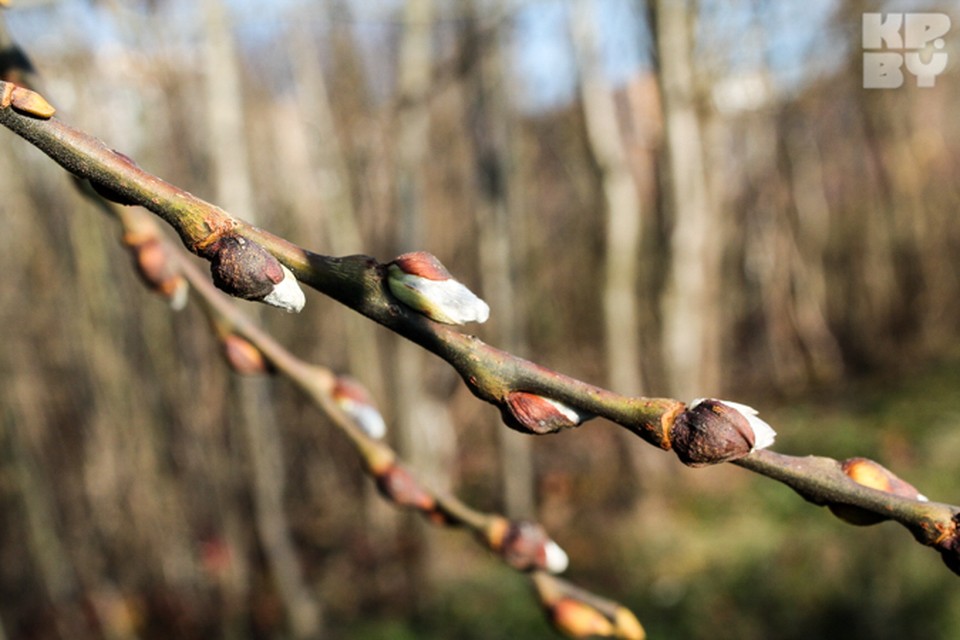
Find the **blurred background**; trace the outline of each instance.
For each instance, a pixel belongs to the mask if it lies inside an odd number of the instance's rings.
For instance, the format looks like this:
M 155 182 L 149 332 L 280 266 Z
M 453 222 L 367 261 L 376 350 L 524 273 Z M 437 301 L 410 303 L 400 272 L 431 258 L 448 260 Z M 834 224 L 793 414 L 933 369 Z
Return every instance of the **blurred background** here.
M 960 162 L 960 71 L 960 15 L 954 3 L 670 0 L 283 0 L 16 0 L 1 15 L 7 33 L 29 53 L 59 116 L 133 158 L 148 171 L 317 252 L 339 255 L 363 252 L 384 261 L 409 249 L 429 250 L 492 305 L 492 319 L 474 330 L 483 340 L 576 377 L 628 394 L 727 397 L 756 406 L 779 433 L 778 452 L 875 457 L 934 499 L 956 503 L 960 453 Z M 196 304 L 176 314 L 141 286 L 119 241 L 119 227 L 76 193 L 64 172 L 12 133 L 0 131 L 0 328 L 0 638 L 553 638 L 523 577 L 513 573 L 462 533 L 431 527 L 380 502 L 345 440 L 285 381 L 238 380 L 222 363 L 219 347 Z M 357 377 L 370 389 L 392 428 L 388 439 L 432 487 L 452 490 L 477 508 L 539 519 L 571 556 L 570 580 L 632 608 L 653 638 L 955 638 L 960 631 L 958 579 L 898 526 L 849 527 L 775 483 L 728 466 L 693 471 L 601 420 L 558 437 L 531 439 L 504 429 L 496 410 L 473 399 L 447 365 L 313 292 L 299 317 L 247 306 L 295 354 Z M 922 11 L 948 14 L 954 26 L 941 43 L 950 62 L 932 87 L 920 87 L 907 68 L 900 88 L 864 89 L 861 14 Z

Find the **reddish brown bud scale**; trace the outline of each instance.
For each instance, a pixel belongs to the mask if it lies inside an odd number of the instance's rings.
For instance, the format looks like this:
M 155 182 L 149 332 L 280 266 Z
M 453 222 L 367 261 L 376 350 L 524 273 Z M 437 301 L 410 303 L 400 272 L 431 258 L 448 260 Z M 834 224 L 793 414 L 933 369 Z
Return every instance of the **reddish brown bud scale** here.
M 259 300 L 267 296 L 283 278 L 283 273 L 279 262 L 261 246 L 242 237 L 230 235 L 222 237 L 206 249 L 211 255 L 211 271 L 214 283 L 217 287 L 233 296 L 250 300 Z
M 242 375 L 256 375 L 271 372 L 270 365 L 259 348 L 246 339 L 236 334 L 227 334 L 222 341 L 225 358 L 232 369 Z
M 615 629 L 611 621 L 595 608 L 572 598 L 562 598 L 551 607 L 550 613 L 552 622 L 557 629 L 566 635 L 573 638 L 610 637 L 615 637 Z
M 56 110 L 43 96 L 29 89 L 18 86 L 14 86 L 8 97 L 5 93 L 3 100 L 9 100 L 10 105 L 18 112 L 27 115 L 42 119 L 48 119 L 53 116 Z
M 713 399 L 702 399 L 696 401 L 676 417 L 669 431 L 670 444 L 683 464 L 694 467 L 720 463 L 741 458 L 749 454 L 755 446 L 765 447 L 772 443 L 775 434 L 768 424 L 756 417 L 756 411 L 746 405 Z M 762 442 L 758 443 L 758 432 L 762 438 Z
M 123 238 L 123 242 L 129 247 L 138 273 L 146 286 L 169 299 L 173 308 L 180 309 L 185 305 L 187 284 L 185 279 L 171 262 L 168 250 L 157 236 L 151 235 L 126 234 Z
M 151 288 L 160 288 L 162 284 L 173 272 L 170 266 L 166 250 L 158 238 L 150 237 L 136 244 L 130 244 L 138 271 L 142 277 Z
M 427 252 L 412 252 L 400 256 L 386 266 L 386 284 L 391 294 L 408 307 L 424 315 L 434 321 L 446 324 L 460 325 L 470 322 L 485 322 L 489 316 L 489 306 L 465 286 L 454 278 L 436 257 Z
M 350 376 L 342 375 L 336 377 L 332 393 L 335 400 L 349 399 L 355 402 L 366 404 L 373 404 L 373 401 L 367 389 L 358 381 Z
M 507 426 L 521 432 L 539 435 L 554 433 L 560 430 L 577 426 L 583 421 L 577 412 L 563 404 L 536 394 L 519 391 L 509 393 L 501 409 L 502 417 Z
M 558 631 L 571 638 L 591 638 L 595 637 L 620 638 L 627 640 L 642 640 L 646 638 L 645 630 L 632 612 L 615 602 L 601 598 L 547 574 L 537 573 L 532 577 L 542 605 L 548 613 L 550 621 Z
M 900 478 L 882 465 L 870 459 L 861 457 L 846 459 L 841 466 L 843 472 L 855 482 L 868 487 L 910 499 L 925 499 L 914 486 Z
M 914 486 L 901 479 L 892 472 L 873 460 L 861 457 L 853 457 L 842 462 L 841 469 L 850 479 L 860 485 L 902 497 L 914 500 L 927 501 L 926 497 L 921 494 Z M 867 526 L 890 520 L 888 516 L 864 509 L 856 506 L 843 504 L 829 504 L 828 507 L 833 514 L 847 522 L 859 526 Z
M 451 279 L 453 277 L 443 264 L 433 254 L 423 251 L 404 253 L 393 260 L 393 264 L 397 265 L 401 270 L 408 274 L 415 275 L 426 279 L 439 281 Z
M 526 521 L 511 521 L 504 518 L 497 518 L 488 528 L 486 532 L 487 542 L 491 549 L 500 554 L 509 565 L 520 571 L 525 571 L 547 568 L 547 544 L 553 544 L 543 528 L 538 524 Z
M 396 462 L 389 467 L 376 475 L 375 479 L 378 488 L 382 494 L 399 506 L 412 508 L 424 512 L 431 513 L 436 510 L 436 502 L 432 495 L 425 491 L 418 482 L 406 468 Z
M 305 297 L 293 273 L 279 262 L 272 254 L 256 242 L 236 234 L 229 233 L 199 247 L 197 253 L 210 260 L 213 283 L 223 291 L 236 297 L 265 303 L 292 313 L 298 312 L 304 307 Z

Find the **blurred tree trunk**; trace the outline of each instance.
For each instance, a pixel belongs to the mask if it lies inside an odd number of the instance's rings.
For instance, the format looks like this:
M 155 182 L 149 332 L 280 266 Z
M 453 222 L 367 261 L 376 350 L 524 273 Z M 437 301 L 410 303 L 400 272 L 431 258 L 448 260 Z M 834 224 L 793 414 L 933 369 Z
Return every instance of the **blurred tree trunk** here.
M 81 614 L 72 604 L 79 594 L 81 586 L 74 557 L 90 557 L 92 551 L 87 544 L 76 545 L 69 554 L 60 532 L 64 518 L 58 518 L 55 496 L 55 483 L 45 471 L 37 431 L 50 422 L 49 416 L 43 415 L 48 398 L 37 396 L 44 386 L 33 372 L 29 354 L 23 354 L 16 360 L 19 371 L 10 384 L 4 386 L 2 399 L 4 410 L 0 415 L 0 451 L 10 460 L 2 460 L 4 469 L 9 468 L 9 476 L 15 485 L 20 498 L 21 525 L 24 531 L 31 563 L 36 569 L 36 579 L 53 609 L 57 611 L 54 621 L 62 637 L 69 637 L 69 627 L 80 622 Z M 12 349 L 7 353 L 16 354 L 21 349 Z
M 608 386 L 626 393 L 642 395 L 643 387 L 640 366 L 640 326 L 637 307 L 638 273 L 638 257 L 641 238 L 641 203 L 636 183 L 628 164 L 612 89 L 606 80 L 600 62 L 596 29 L 595 4 L 589 0 L 577 0 L 571 13 L 572 21 L 571 28 L 580 76 L 580 93 L 590 148 L 600 173 L 605 202 L 605 252 L 603 302 L 605 355 Z
M 277 122 L 277 136 L 284 141 L 284 162 L 289 163 L 289 174 L 293 176 L 291 202 L 294 216 L 308 238 L 326 235 L 330 251 L 336 256 L 370 252 L 369 242 L 363 238 L 353 197 L 354 184 L 335 120 L 334 107 L 321 62 L 323 57 L 315 37 L 304 24 L 292 27 L 289 43 L 289 58 L 292 64 L 300 111 L 297 118 L 280 117 Z M 350 372 L 367 387 L 378 406 L 384 407 L 386 388 L 381 348 L 377 340 L 377 327 L 348 310 L 338 308 L 331 315 L 342 323 L 333 331 L 345 337 L 347 367 Z M 369 533 L 378 547 L 396 537 L 396 510 L 383 500 L 372 483 L 364 483 L 364 497 Z M 346 57 L 351 63 L 356 54 L 349 30 L 339 29 L 331 35 L 337 63 Z M 344 6 L 331 7 L 325 2 L 315 11 L 326 20 L 349 20 L 348 8 Z M 364 77 L 357 77 L 347 86 L 352 92 L 361 93 Z M 322 233 L 310 232 L 319 226 Z
M 433 0 L 407 0 L 404 6 L 402 38 L 400 44 L 397 74 L 395 161 L 396 214 L 399 224 L 394 245 L 396 254 L 423 248 L 426 200 L 425 164 L 429 147 L 430 113 L 430 90 L 432 85 L 434 8 Z M 409 341 L 394 336 L 392 372 L 398 450 L 427 485 L 439 490 L 450 489 L 449 463 L 455 451 L 454 432 L 446 405 L 429 394 L 426 381 L 427 368 L 423 349 Z M 406 593 L 415 609 L 419 606 L 417 585 L 427 578 L 424 551 L 424 522 L 412 516 L 406 520 L 413 551 L 404 557 L 411 584 Z
M 483 297 L 496 311 L 488 326 L 496 345 L 513 353 L 522 353 L 527 349 L 514 282 L 517 267 L 515 253 L 524 243 L 517 198 L 511 195 L 516 188 L 513 167 L 516 161 L 513 143 L 514 117 L 506 100 L 508 81 L 502 56 L 503 47 L 500 23 L 506 14 L 504 3 L 499 1 L 493 9 L 480 7 L 477 0 L 464 0 L 464 11 L 467 15 L 463 37 L 464 66 L 469 69 L 466 119 L 471 138 L 478 202 L 476 209 Z M 536 513 L 533 470 L 529 437 L 507 429 L 498 429 L 503 498 L 506 514 L 515 517 L 533 517 Z
M 779 137 L 787 159 L 786 177 L 797 216 L 797 227 L 792 239 L 790 254 L 794 265 L 796 320 L 798 334 L 808 355 L 810 371 L 816 381 L 833 381 L 843 373 L 843 362 L 840 347 L 829 325 L 827 304 L 828 280 L 826 269 L 826 257 L 830 235 L 831 210 L 826 196 L 821 153 L 815 142 L 804 133 L 795 130 L 791 132 L 781 132 Z
M 281 434 L 276 422 L 270 381 L 262 378 L 236 378 L 233 395 L 234 418 L 241 426 L 250 463 L 252 492 L 257 533 L 279 594 L 283 600 L 291 634 L 297 638 L 314 638 L 321 630 L 321 609 L 304 583 L 300 563 L 291 539 L 284 507 L 284 488 L 286 473 Z M 246 138 L 240 64 L 228 11 L 221 0 L 204 0 L 203 7 L 207 41 L 206 56 L 207 69 L 206 78 L 210 159 L 215 179 L 215 201 L 228 210 L 254 224 L 258 222 L 253 194 Z M 249 588 L 242 570 L 233 585 L 233 598 L 242 599 Z
M 723 228 L 718 210 L 712 201 L 707 182 L 702 127 L 697 108 L 697 89 L 692 58 L 695 44 L 692 33 L 696 10 L 683 0 L 658 0 L 655 4 L 655 35 L 665 127 L 668 164 L 668 198 L 671 224 L 670 265 L 663 304 L 663 340 L 666 366 L 672 395 L 685 400 L 718 392 L 720 346 L 723 318 L 720 311 L 720 264 Z
M 290 54 L 303 118 L 285 125 L 295 130 L 287 137 L 293 145 L 298 140 L 297 156 L 304 159 L 297 168 L 297 192 L 291 204 L 299 214 L 297 218 L 305 221 L 320 220 L 326 233 L 331 252 L 338 256 L 365 252 L 366 244 L 362 237 L 353 200 L 352 180 L 338 135 L 331 102 L 320 63 L 322 56 L 311 35 L 303 28 L 294 27 L 290 41 Z M 349 319 L 343 324 L 348 345 L 347 356 L 350 370 L 371 392 L 374 398 L 382 398 L 384 391 L 381 356 L 375 333 L 376 327 L 370 323 L 360 321 L 351 314 L 342 314 Z M 315 131 L 307 131 L 308 123 Z

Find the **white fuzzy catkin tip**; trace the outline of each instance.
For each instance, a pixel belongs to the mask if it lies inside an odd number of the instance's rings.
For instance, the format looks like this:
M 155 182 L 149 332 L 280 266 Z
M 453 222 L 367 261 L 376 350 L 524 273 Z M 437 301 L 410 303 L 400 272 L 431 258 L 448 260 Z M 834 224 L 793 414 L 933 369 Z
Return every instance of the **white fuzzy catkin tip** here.
M 484 323 L 489 317 L 489 306 L 465 286 L 453 278 L 442 280 L 434 280 L 407 273 L 395 264 L 388 267 L 388 285 L 392 294 L 410 307 L 438 322 L 454 325 L 460 325 L 470 322 Z
M 562 402 L 554 400 L 544 397 L 543 399 L 551 405 L 574 425 L 579 425 L 582 421 L 582 416 L 576 411 Z
M 185 308 L 189 297 L 189 285 L 185 279 L 180 279 L 177 283 L 173 291 L 169 296 L 168 301 L 170 308 L 174 311 L 180 311 Z
M 758 417 L 758 411 L 747 405 L 737 402 L 715 399 L 711 399 L 722 404 L 740 413 L 746 419 L 754 434 L 754 444 L 751 450 L 765 449 L 773 444 L 775 440 L 776 434 L 775 430 L 767 423 Z M 695 407 L 702 402 L 709 399 L 700 398 L 693 401 L 691 408 Z
M 381 439 L 386 435 L 387 429 L 385 421 L 379 411 L 371 405 L 359 402 L 349 399 L 345 399 L 340 401 L 341 408 L 349 415 L 366 435 L 375 439 Z
M 299 313 L 305 305 L 305 295 L 300 287 L 296 278 L 286 266 L 280 265 L 284 275 L 283 279 L 275 285 L 273 289 L 262 301 L 267 304 L 284 310 L 290 313 Z
M 557 574 L 564 572 L 567 568 L 569 564 L 569 559 L 567 554 L 558 544 L 550 539 L 545 545 L 545 567 L 550 573 Z

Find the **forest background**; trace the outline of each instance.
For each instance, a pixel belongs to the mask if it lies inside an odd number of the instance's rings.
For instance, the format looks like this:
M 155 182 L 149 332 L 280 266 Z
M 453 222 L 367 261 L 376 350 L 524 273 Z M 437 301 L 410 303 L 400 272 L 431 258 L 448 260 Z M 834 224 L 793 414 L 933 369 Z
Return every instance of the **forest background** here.
M 960 451 L 960 295 L 959 123 L 948 115 L 960 99 L 960 17 L 949 3 L 723 2 L 400 0 L 383 2 L 109 1 L 14 2 L 2 15 L 9 33 L 28 51 L 59 114 L 134 158 L 142 167 L 238 216 L 321 252 L 389 257 L 417 248 L 430 251 L 491 304 L 492 320 L 474 331 L 484 340 L 565 373 L 626 393 L 680 398 L 727 397 L 754 405 L 778 431 L 777 451 L 875 457 L 935 499 L 954 501 Z M 79 197 L 59 167 L 7 132 L 0 160 L 0 327 L 0 632 L 10 638 L 55 638 L 64 621 L 78 621 L 76 637 L 288 637 L 290 604 L 276 586 L 262 532 L 278 530 L 296 552 L 303 590 L 327 638 L 550 637 L 525 583 L 457 533 L 431 528 L 381 502 L 343 439 L 282 380 L 255 386 L 228 373 L 206 321 L 194 305 L 175 315 L 140 285 L 119 242 L 116 224 Z M 694 470 L 604 425 L 537 440 L 504 429 L 495 410 L 475 401 L 447 365 L 327 299 L 312 295 L 300 316 L 260 313 L 269 330 L 302 357 L 354 375 L 370 389 L 392 429 L 388 438 L 424 478 L 480 507 L 538 519 L 570 554 L 572 580 L 631 607 L 654 637 L 798 638 L 832 636 L 949 638 L 960 625 L 956 577 L 896 527 L 851 528 L 774 483 L 729 466 Z M 918 87 L 910 74 L 897 90 L 863 89 L 862 13 L 923 10 L 950 15 L 954 28 L 943 38 L 950 63 L 931 88 Z

